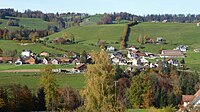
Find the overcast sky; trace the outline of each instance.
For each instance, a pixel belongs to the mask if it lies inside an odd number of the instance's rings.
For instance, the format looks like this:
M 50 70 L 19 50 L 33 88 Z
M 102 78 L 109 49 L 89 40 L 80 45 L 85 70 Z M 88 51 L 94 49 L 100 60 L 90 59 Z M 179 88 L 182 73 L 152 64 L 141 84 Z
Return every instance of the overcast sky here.
M 51 12 L 55 13 L 57 12 L 61 13 L 66 12 L 77 12 L 93 14 L 97 13 L 101 13 L 108 12 L 106 13 L 117 12 L 128 12 L 134 14 L 140 15 L 149 14 L 177 14 L 181 13 L 182 14 L 200 14 L 200 0 L 0 0 L 0 8 L 14 8 L 14 9 L 19 11 L 23 11 L 26 9 L 36 10 L 40 10 L 44 12 Z

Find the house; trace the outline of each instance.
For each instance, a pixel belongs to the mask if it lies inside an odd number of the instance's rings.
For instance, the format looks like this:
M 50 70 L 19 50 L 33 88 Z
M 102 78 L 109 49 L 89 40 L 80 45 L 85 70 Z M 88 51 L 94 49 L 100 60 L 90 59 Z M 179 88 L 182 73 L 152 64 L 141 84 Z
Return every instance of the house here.
M 133 58 L 127 61 L 128 66 L 129 65 L 136 66 L 138 66 L 138 60 L 135 58 Z
M 56 59 L 61 63 L 72 63 L 72 60 L 68 58 L 62 57 L 57 57 Z
M 166 19 L 161 22 L 163 23 L 167 23 L 169 21 Z
M 13 62 L 13 57 L 0 57 L 0 63 L 6 62 L 11 63 Z
M 137 54 L 141 52 L 138 50 L 129 50 L 127 54 L 127 56 L 129 59 L 134 58 L 138 58 L 140 56 Z
M 22 62 L 20 58 L 17 58 L 17 60 L 15 62 L 16 65 L 22 65 Z
M 179 50 L 185 53 L 187 50 L 188 46 L 184 45 L 179 45 L 179 46 L 173 49 L 174 50 Z
M 152 38 L 148 38 L 145 43 L 154 44 L 155 42 L 156 41 Z
M 140 62 L 143 63 L 148 63 L 149 61 L 144 58 L 146 57 L 142 56 L 140 59 Z
M 29 50 L 24 50 L 21 52 L 21 56 L 24 57 L 30 57 L 32 52 Z
M 44 51 L 40 53 L 40 56 L 47 57 L 49 56 L 49 53 Z
M 127 48 L 125 49 L 132 50 L 137 50 L 135 46 L 133 45 L 132 45 Z
M 194 106 L 196 106 L 200 104 L 200 89 L 193 95 L 182 95 L 182 102 L 181 102 L 183 107 L 185 107 L 190 104 Z
M 80 64 L 78 65 L 74 67 L 73 67 L 72 71 L 73 73 L 77 73 L 84 72 L 85 71 L 87 67 L 86 68 L 86 64 Z
M 54 65 L 60 64 L 60 61 L 56 59 L 54 59 L 49 62 L 52 64 L 56 64 Z
M 24 63 L 27 64 L 35 64 L 35 60 L 36 61 L 33 57 L 28 57 L 24 59 Z
M 113 46 L 109 46 L 108 48 L 107 46 L 107 51 L 115 51 L 115 48 Z
M 200 52 L 200 48 L 196 48 L 198 49 L 194 49 L 194 52 Z
M 185 57 L 183 53 L 179 50 L 162 50 L 160 57 L 163 58 L 184 58 Z
M 196 24 L 198 25 L 197 26 L 199 27 L 200 26 L 200 22 Z
M 47 58 L 43 58 L 42 60 L 42 64 L 47 64 L 45 65 L 49 64 L 49 59 Z
M 73 60 L 72 63 L 73 64 L 77 65 L 81 64 L 80 61 L 81 60 L 77 58 Z
M 166 42 L 165 38 L 164 40 L 163 37 L 157 37 L 156 42 L 156 44 L 165 44 Z
M 170 59 L 168 62 L 168 63 L 177 67 L 179 64 L 178 60 L 174 59 Z

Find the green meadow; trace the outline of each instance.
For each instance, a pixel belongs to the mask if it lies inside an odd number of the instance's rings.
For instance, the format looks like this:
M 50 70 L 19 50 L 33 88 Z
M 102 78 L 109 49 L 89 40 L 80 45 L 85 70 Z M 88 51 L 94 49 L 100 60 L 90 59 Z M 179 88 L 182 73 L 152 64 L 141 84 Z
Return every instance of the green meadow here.
M 16 30 L 20 28 L 16 26 L 8 26 L 7 23 L 9 19 L 9 18 L 13 18 L 19 20 L 19 26 L 24 26 L 25 28 L 32 29 L 42 30 L 47 29 L 48 25 L 56 25 L 55 23 L 43 21 L 42 19 L 36 18 L 27 18 L 11 17 L 7 17 L 7 19 L 0 19 L 0 22 L 2 22 L 2 24 L 0 24 L 0 28 L 5 28 L 5 27 L 10 30 L 12 30 L 10 31 Z
M 41 88 L 40 82 L 40 78 L 39 80 L 40 74 L 38 73 L 0 73 L 0 85 L 3 86 L 7 86 L 11 84 L 14 84 L 27 85 L 31 90 L 36 91 L 40 86 Z M 56 74 L 56 78 L 57 82 L 58 83 L 60 87 L 70 87 L 78 89 L 82 89 L 84 87 L 85 83 L 84 81 L 85 79 L 83 75 L 84 74 L 75 74 L 71 75 L 61 74 Z

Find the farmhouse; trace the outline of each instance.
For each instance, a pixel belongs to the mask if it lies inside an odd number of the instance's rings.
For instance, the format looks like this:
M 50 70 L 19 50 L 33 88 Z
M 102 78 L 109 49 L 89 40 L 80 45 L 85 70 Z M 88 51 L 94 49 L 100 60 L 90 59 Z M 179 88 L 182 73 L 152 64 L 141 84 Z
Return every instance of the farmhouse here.
M 182 45 L 180 45 L 173 50 L 179 50 L 185 53 L 187 50 L 188 46 Z
M 24 50 L 21 52 L 21 56 L 24 57 L 30 57 L 32 52 L 29 50 Z
M 29 58 L 25 58 L 24 61 L 25 64 L 35 64 L 35 59 L 32 57 L 27 57 Z
M 114 51 L 116 49 L 112 46 L 108 46 L 110 47 L 107 47 L 107 51 Z
M 200 104 L 200 89 L 193 95 L 182 95 L 182 101 L 180 106 L 179 104 L 180 110 L 179 108 L 180 112 L 182 108 L 187 106 L 190 105 L 196 106 Z
M 156 42 L 156 44 L 165 44 L 166 42 L 165 38 L 164 40 L 163 37 L 157 37 Z
M 12 57 L 0 57 L 0 63 L 7 62 L 12 63 L 13 59 Z
M 199 27 L 200 26 L 200 22 L 196 24 L 198 25 L 197 26 Z
M 86 68 L 86 65 L 84 64 L 80 64 L 74 67 L 73 68 L 72 72 L 77 73 L 84 72 Z
M 40 56 L 48 57 L 49 55 L 49 53 L 44 51 L 40 53 Z
M 184 58 L 185 57 L 183 53 L 179 50 L 162 50 L 160 57 L 163 58 Z

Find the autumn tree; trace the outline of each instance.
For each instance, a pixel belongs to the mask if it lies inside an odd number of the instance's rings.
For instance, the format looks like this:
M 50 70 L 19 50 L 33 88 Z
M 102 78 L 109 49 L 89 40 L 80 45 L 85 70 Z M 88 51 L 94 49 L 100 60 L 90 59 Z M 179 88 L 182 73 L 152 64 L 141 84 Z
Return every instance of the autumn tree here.
M 83 89 L 82 94 L 85 99 L 85 109 L 88 111 L 96 112 L 113 111 L 122 111 L 122 109 L 118 107 L 117 106 L 115 99 L 114 82 L 115 70 L 109 62 L 109 59 L 107 54 L 105 50 L 102 49 L 100 52 L 93 52 L 92 54 L 92 58 L 95 64 L 87 66 L 87 70 L 85 74 L 86 80 L 86 86 L 84 90 Z
M 115 19 L 117 22 L 119 24 L 121 20 L 121 17 L 117 16 L 119 17 L 116 17 Z
M 53 69 L 55 69 L 55 66 L 51 65 L 48 65 L 44 66 L 41 70 L 41 77 L 40 75 L 41 84 L 44 88 L 45 96 L 45 100 L 47 111 L 51 108 L 53 110 L 55 104 L 54 103 L 56 92 L 56 90 L 58 86 L 58 85 L 55 78 L 55 74 L 53 73 Z

